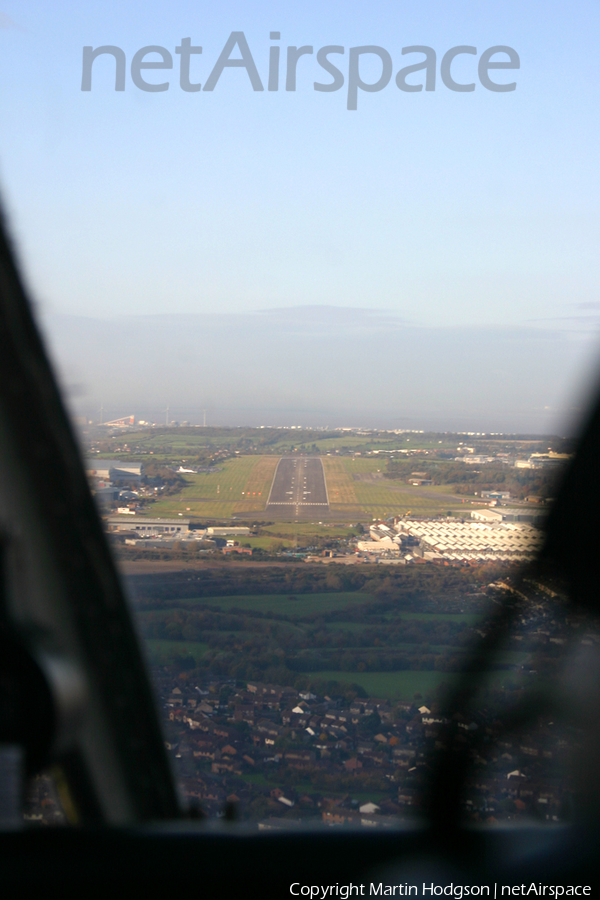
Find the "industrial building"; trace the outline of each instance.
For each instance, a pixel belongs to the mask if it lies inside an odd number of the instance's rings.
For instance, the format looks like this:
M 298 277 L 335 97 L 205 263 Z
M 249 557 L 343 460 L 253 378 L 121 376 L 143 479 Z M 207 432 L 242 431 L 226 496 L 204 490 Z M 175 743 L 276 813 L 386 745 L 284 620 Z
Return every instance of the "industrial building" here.
M 451 519 L 399 519 L 393 530 L 387 525 L 380 523 L 370 527 L 370 540 L 357 542 L 358 552 L 374 554 L 382 558 L 394 558 L 410 562 L 417 558 L 428 561 L 481 564 L 487 562 L 512 562 L 521 563 L 533 560 L 541 545 L 543 537 L 541 531 L 528 523 L 503 521 L 503 511 L 486 509 L 472 512 L 474 521 L 468 522 Z M 522 512 L 512 510 L 508 513 Z
M 117 483 L 121 481 L 141 481 L 143 474 L 143 467 L 142 463 L 125 462 L 118 460 L 92 459 L 87 462 L 86 471 L 88 476 L 99 480 Z
M 147 535 L 186 534 L 190 531 L 190 519 L 186 518 L 168 519 L 156 518 L 131 515 L 115 515 L 107 517 L 107 525 L 108 531 L 113 533 L 124 532 L 136 532 L 143 536 Z
M 211 526 L 206 529 L 207 534 L 211 536 L 219 536 L 238 535 L 242 536 L 251 534 L 250 528 L 241 526 L 233 527 L 219 527 Z
M 357 541 L 357 549 L 361 552 L 376 553 L 378 554 L 388 552 L 399 553 L 400 549 L 399 543 L 395 543 L 390 539 L 386 539 L 381 541 Z
M 542 543 L 543 536 L 539 530 L 527 523 L 513 523 L 496 520 L 464 522 L 448 519 L 415 520 L 402 519 L 397 527 L 399 534 L 405 534 L 419 539 L 424 558 L 431 560 L 462 562 L 525 562 L 533 560 Z M 492 510 L 482 510 L 477 513 L 496 512 Z
M 545 509 L 533 509 L 498 507 L 492 509 L 485 509 L 475 510 L 471 512 L 471 517 L 476 520 L 483 521 L 490 523 L 509 522 L 517 522 L 533 524 L 541 523 L 548 513 Z

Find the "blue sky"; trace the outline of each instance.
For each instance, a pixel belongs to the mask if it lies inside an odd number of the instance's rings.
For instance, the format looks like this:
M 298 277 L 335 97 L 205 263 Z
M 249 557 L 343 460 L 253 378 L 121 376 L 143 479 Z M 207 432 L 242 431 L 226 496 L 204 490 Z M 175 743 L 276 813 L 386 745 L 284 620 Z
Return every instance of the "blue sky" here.
M 13 232 L 34 299 L 44 313 L 108 318 L 121 315 L 239 313 L 286 307 L 324 306 L 386 311 L 416 327 L 536 327 L 569 331 L 571 341 L 588 341 L 598 318 L 599 175 L 597 166 L 599 83 L 594 61 L 600 11 L 597 3 L 436 2 L 316 3 L 65 2 L 57 5 L 22 0 L 1 5 L 0 182 Z M 339 64 L 347 80 L 349 47 L 374 44 L 388 50 L 394 71 L 421 58 L 401 56 L 402 46 L 428 45 L 438 53 L 438 81 L 435 92 L 404 93 L 393 82 L 378 93 L 359 92 L 357 111 L 346 109 L 346 87 L 332 93 L 315 92 L 312 82 L 328 80 L 314 56 L 324 44 L 345 47 Z M 231 31 L 243 31 L 265 87 L 270 45 L 313 45 L 315 53 L 299 60 L 297 91 L 253 92 L 244 68 L 227 68 L 213 92 L 186 93 L 180 89 L 175 48 L 185 36 L 204 49 L 192 62 L 192 80 L 205 82 Z M 130 60 L 139 48 L 155 44 L 166 47 L 176 60 L 173 71 L 147 73 L 147 81 L 169 80 L 169 91 L 148 94 L 135 87 L 128 72 L 125 92 L 115 92 L 112 58 L 96 60 L 91 92 L 81 92 L 82 47 L 118 45 Z M 439 61 L 446 51 L 457 45 L 514 47 L 522 63 L 518 72 L 491 73 L 499 81 L 517 81 L 514 93 L 486 91 L 476 78 L 477 57 L 461 56 L 452 67 L 455 80 L 477 83 L 473 93 L 453 93 L 440 82 Z M 380 63 L 363 57 L 363 78 L 377 80 Z M 268 38 L 275 29 L 282 34 L 279 43 Z

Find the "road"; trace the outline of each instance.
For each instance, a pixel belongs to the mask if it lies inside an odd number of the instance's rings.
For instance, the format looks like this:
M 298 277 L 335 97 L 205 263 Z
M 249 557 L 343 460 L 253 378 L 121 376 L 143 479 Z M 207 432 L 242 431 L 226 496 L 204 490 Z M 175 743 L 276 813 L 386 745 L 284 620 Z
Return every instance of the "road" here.
M 266 512 L 279 516 L 309 517 L 329 513 L 329 504 L 324 472 L 321 460 L 313 457 L 282 457 L 279 461 L 267 503 Z

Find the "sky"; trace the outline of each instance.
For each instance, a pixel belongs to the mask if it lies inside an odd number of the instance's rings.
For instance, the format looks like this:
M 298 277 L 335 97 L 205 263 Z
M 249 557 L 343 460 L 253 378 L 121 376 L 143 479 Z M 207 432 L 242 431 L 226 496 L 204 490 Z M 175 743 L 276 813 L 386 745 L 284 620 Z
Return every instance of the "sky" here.
M 594 42 L 600 19 L 598 3 L 438 2 L 222 2 L 64 2 L 58 5 L 23 0 L 0 4 L 0 117 L 0 192 L 24 276 L 71 400 L 92 417 L 100 402 L 117 415 L 167 405 L 193 407 L 211 403 L 222 419 L 280 416 L 367 422 L 470 420 L 513 430 L 566 429 L 573 420 L 597 367 L 599 295 L 598 78 Z M 232 32 L 243 32 L 264 90 L 254 90 L 246 67 L 225 67 L 213 90 L 182 91 L 176 49 L 186 37 L 203 50 L 191 58 L 190 81 L 204 86 Z M 381 91 L 357 90 L 356 109 L 349 109 L 350 49 L 375 45 L 392 59 L 392 78 Z M 211 350 L 226 368 L 226 377 L 215 372 L 206 349 L 193 370 L 203 387 L 183 389 L 179 372 L 182 328 L 192 334 L 212 334 Z M 401 54 L 410 46 L 432 47 L 437 57 L 435 90 L 400 91 L 395 80 L 400 68 L 423 60 L 423 54 Z M 487 91 L 478 77 L 478 60 L 487 48 L 506 45 L 518 53 L 520 69 L 489 72 L 499 84 L 516 83 L 515 91 Z M 156 44 L 172 54 L 173 69 L 142 72 L 148 83 L 169 85 L 161 92 L 142 91 L 133 82 L 130 66 L 136 51 Z M 106 54 L 93 62 L 91 90 L 81 91 L 83 47 L 117 46 L 126 56 L 125 91 L 115 91 L 115 60 Z M 441 79 L 440 62 L 449 49 L 463 45 L 477 49 L 451 63 L 455 82 L 476 85 L 473 91 L 451 91 Z M 331 81 L 315 56 L 324 45 L 345 49 L 328 57 L 345 78 L 339 91 L 316 91 L 312 85 Z M 162 377 L 148 380 L 141 341 L 148 328 L 162 330 L 163 344 L 155 350 Z M 314 47 L 298 60 L 296 90 L 285 90 L 286 47 Z M 384 64 L 375 53 L 362 53 L 358 65 L 362 83 L 377 83 Z M 267 91 L 270 47 L 281 46 L 279 91 Z M 429 376 L 407 385 L 406 355 Z M 122 359 L 124 333 L 138 366 L 132 372 Z M 458 358 L 472 372 L 470 382 L 450 363 Z M 423 85 L 423 71 L 405 79 Z M 259 404 L 246 397 L 252 384 Z

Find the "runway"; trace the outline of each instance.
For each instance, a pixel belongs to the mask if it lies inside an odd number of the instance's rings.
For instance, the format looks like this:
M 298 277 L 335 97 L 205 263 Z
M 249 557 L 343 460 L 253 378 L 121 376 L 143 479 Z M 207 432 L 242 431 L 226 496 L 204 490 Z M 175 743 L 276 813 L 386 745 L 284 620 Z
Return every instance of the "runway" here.
M 323 467 L 320 459 L 312 457 L 282 457 L 279 461 L 267 503 L 266 510 L 270 515 L 290 517 L 303 517 L 320 515 L 329 513 L 329 503 Z

